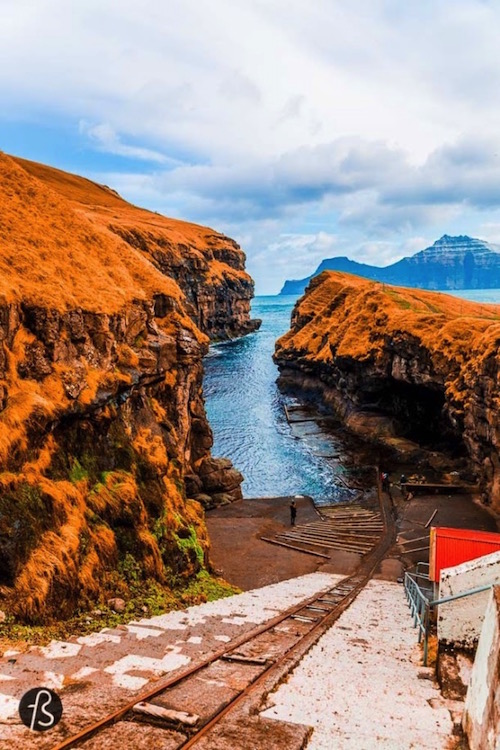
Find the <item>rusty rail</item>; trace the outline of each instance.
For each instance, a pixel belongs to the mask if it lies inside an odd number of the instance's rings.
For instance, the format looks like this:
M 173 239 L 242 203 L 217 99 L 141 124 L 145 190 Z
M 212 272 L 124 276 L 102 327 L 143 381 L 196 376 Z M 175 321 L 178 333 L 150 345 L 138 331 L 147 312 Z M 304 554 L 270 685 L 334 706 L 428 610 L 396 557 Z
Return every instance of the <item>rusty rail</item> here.
M 92 738 L 104 729 L 122 720 L 139 703 L 147 702 L 196 674 L 206 667 L 253 640 L 258 636 L 273 629 L 277 625 L 291 618 L 312 623 L 307 632 L 297 636 L 298 640 L 272 661 L 245 687 L 228 703 L 208 721 L 178 746 L 178 750 L 190 748 L 225 716 L 254 691 L 261 682 L 290 659 L 291 655 L 300 653 L 301 648 L 312 646 L 351 604 L 370 579 L 374 571 L 395 539 L 392 499 L 380 492 L 377 467 L 377 488 L 384 529 L 382 537 L 377 545 L 366 556 L 352 575 L 340 580 L 338 584 L 322 591 L 318 594 L 291 608 L 221 648 L 199 663 L 138 695 L 115 711 L 55 745 L 51 750 L 69 750 Z M 322 611 L 323 615 L 315 616 Z

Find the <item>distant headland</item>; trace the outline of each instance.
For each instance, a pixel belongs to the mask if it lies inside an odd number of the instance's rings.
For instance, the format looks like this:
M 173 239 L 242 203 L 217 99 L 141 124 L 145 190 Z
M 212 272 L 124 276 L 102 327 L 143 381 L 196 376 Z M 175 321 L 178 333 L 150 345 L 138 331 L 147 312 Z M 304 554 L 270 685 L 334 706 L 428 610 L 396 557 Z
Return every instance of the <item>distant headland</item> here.
M 312 275 L 300 280 L 287 280 L 279 294 L 303 294 L 311 278 L 326 270 L 341 271 L 373 280 L 398 285 L 433 290 L 477 289 L 500 288 L 500 245 L 496 245 L 464 235 L 450 236 L 445 234 L 431 246 L 388 266 L 382 267 L 359 263 L 344 256 L 324 259 Z

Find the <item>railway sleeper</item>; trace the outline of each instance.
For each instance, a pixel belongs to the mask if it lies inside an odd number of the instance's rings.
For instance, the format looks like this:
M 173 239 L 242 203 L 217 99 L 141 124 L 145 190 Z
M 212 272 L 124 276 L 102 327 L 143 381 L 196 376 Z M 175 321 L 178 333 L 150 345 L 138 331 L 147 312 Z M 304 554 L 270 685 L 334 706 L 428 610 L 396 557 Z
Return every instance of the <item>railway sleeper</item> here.
M 315 547 L 345 551 L 363 555 L 371 551 L 372 547 L 366 548 L 354 547 L 349 545 L 337 542 L 327 542 L 305 538 L 301 538 L 295 540 L 298 542 Z
M 351 527 L 341 528 L 337 526 L 322 527 L 310 526 L 296 527 L 303 531 L 332 535 L 331 534 L 350 536 L 354 536 L 363 535 L 371 537 L 376 536 L 377 532 L 360 529 L 356 527 Z
M 303 622 L 307 622 L 312 623 L 317 622 L 321 618 L 314 617 L 310 617 L 306 615 L 300 614 L 294 614 L 296 615 L 291 615 L 291 619 L 296 620 Z
M 170 709 L 148 702 L 139 702 L 132 708 L 133 712 L 143 717 L 164 723 L 176 728 L 180 728 L 191 729 L 199 723 L 200 719 L 198 715 L 176 710 Z
M 340 543 L 344 543 L 347 545 L 352 545 L 361 548 L 372 548 L 376 542 L 358 540 L 354 538 L 348 538 L 331 534 L 329 535 L 306 533 L 300 534 L 301 538 L 308 538 L 320 541 Z
M 309 605 L 307 608 L 308 610 L 322 612 L 330 612 L 332 608 L 328 607 L 324 607 L 316 605 Z
M 318 546 L 324 546 L 328 547 L 332 545 L 339 545 L 346 549 L 350 548 L 354 551 L 362 550 L 365 551 L 369 551 L 375 545 L 370 543 L 356 543 L 343 539 L 332 537 L 321 537 L 310 535 L 300 535 L 302 536 L 292 537 L 298 541 L 305 542 L 310 541 L 312 544 L 313 542 Z M 286 538 L 291 538 L 287 536 Z
M 269 658 L 266 656 L 247 656 L 243 654 L 237 654 L 229 653 L 222 656 L 221 659 L 225 661 L 235 662 L 247 664 L 264 665 L 268 664 Z
M 308 526 L 300 526 L 296 527 L 297 530 L 303 532 L 311 532 L 325 534 L 363 534 L 371 536 L 375 536 L 379 534 L 379 529 L 361 527 L 349 525 L 343 527 L 339 525 L 324 527 L 322 526 L 318 527 L 306 525 Z
M 323 533 L 332 533 L 355 534 L 361 533 L 373 536 L 376 532 L 361 526 L 355 525 L 347 525 L 334 524 L 330 525 L 306 525 L 298 528 L 317 531 L 321 531 Z

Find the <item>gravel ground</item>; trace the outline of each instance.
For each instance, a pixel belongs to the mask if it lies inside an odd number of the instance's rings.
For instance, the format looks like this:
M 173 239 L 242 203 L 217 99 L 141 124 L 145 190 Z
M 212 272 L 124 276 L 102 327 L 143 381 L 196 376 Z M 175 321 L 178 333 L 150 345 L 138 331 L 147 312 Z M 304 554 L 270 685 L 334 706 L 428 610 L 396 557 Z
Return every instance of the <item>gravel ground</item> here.
M 453 727 L 450 713 L 441 697 L 436 683 L 429 679 L 420 679 L 426 672 L 418 667 L 420 660 L 417 638 L 401 584 L 373 580 L 350 607 L 308 653 L 283 685 L 266 699 L 268 708 L 260 716 L 315 727 L 307 750 L 373 750 L 378 747 L 387 750 L 442 750 L 449 747 Z

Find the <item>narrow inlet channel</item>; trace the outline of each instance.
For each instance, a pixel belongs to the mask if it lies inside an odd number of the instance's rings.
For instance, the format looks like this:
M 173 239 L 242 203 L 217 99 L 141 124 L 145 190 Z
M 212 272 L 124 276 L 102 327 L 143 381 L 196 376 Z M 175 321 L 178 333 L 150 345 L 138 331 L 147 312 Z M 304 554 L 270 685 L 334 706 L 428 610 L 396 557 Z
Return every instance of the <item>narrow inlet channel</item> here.
M 214 433 L 213 456 L 227 456 L 244 475 L 243 492 L 245 497 L 281 496 L 303 494 L 312 496 L 317 504 L 326 504 L 354 499 L 366 468 L 357 447 L 339 425 L 330 420 L 307 421 L 289 425 L 283 406 L 297 405 L 297 401 L 280 393 L 276 383 L 278 371 L 272 360 L 276 339 L 288 330 L 295 297 L 275 296 L 271 297 L 256 297 L 252 306 L 252 316 L 262 319 L 262 327 L 258 332 L 234 341 L 213 345 L 205 361 L 204 391 L 208 416 Z

